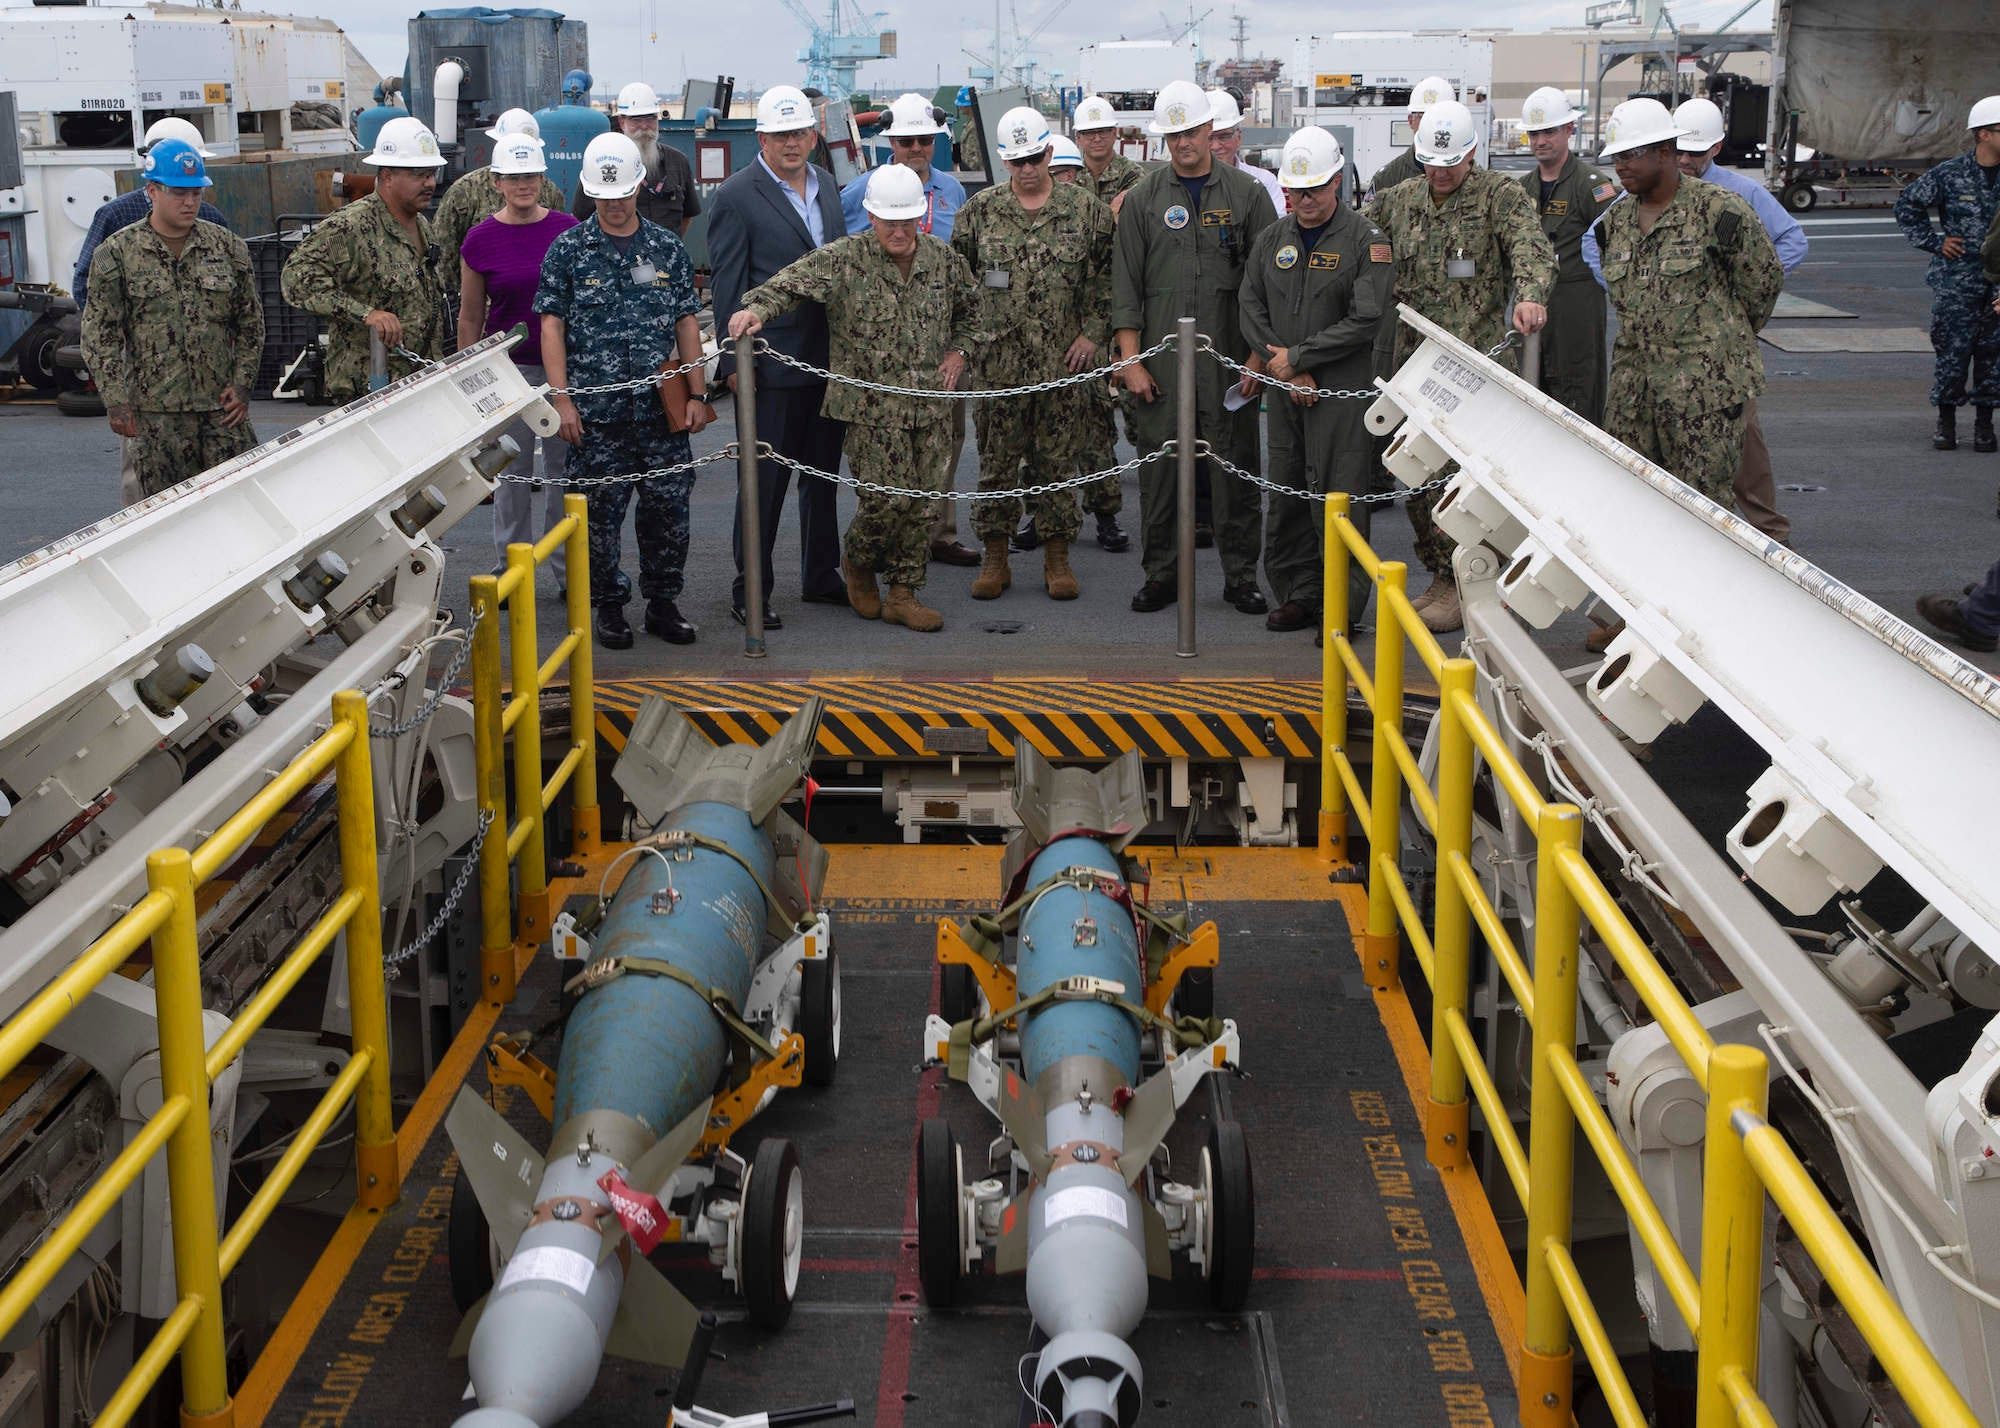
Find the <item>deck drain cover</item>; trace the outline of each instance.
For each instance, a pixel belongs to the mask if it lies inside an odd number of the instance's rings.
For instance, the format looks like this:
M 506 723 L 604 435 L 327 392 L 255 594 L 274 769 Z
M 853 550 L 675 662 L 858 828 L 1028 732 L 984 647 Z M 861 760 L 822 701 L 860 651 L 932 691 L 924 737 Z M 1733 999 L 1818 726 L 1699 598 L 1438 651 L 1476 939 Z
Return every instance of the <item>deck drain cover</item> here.
M 979 628 L 984 633 L 1009 635 L 1021 632 L 1025 628 L 1024 621 L 994 620 L 982 623 Z

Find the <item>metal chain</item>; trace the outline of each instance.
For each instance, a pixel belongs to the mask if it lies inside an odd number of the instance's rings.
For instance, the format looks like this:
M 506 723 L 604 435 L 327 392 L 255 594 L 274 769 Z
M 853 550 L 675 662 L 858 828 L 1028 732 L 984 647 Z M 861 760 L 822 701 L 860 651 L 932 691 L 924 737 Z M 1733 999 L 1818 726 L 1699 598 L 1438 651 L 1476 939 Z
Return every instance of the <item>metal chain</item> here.
M 502 472 L 495 481 L 534 485 L 552 482 L 569 491 L 634 483 L 654 477 L 672 477 L 718 461 L 735 460 L 738 454 L 738 446 L 732 441 L 714 452 L 669 467 L 648 469 L 640 472 L 598 476 L 537 478 L 531 473 Z
M 1247 375 L 1266 386 L 1291 394 L 1310 393 L 1322 399 L 1372 400 L 1379 394 L 1373 389 L 1337 389 L 1307 388 L 1300 384 L 1283 381 L 1234 361 L 1210 344 L 1204 335 L 1199 350 L 1211 356 L 1220 364 L 1241 375 Z
M 494 819 L 493 811 L 481 809 L 475 835 L 465 855 L 465 864 L 439 911 L 416 939 L 403 945 L 396 953 L 384 959 L 385 980 L 395 980 L 401 964 L 415 956 L 431 943 L 451 918 L 478 868 L 480 851 Z
M 1286 486 L 1238 467 L 1216 453 L 1206 441 L 1197 442 L 1197 454 L 1213 463 L 1229 474 L 1274 494 L 1321 503 L 1328 501 L 1332 493 L 1309 491 Z M 1394 502 L 1422 495 L 1445 487 L 1453 477 L 1448 475 L 1438 477 L 1417 488 L 1349 495 L 1350 505 Z
M 761 454 L 800 474 L 830 481 L 854 490 L 905 498 L 949 500 L 969 503 L 1014 500 L 1084 487 L 1110 476 L 1121 476 L 1160 458 L 1173 454 L 1174 442 L 1170 440 L 1162 448 L 1107 469 L 1056 481 L 1006 489 L 982 490 L 931 490 L 898 487 L 824 471 L 764 447 Z
M 710 358 L 704 354 L 702 358 L 626 381 L 576 387 L 549 387 L 545 389 L 548 395 L 593 395 L 639 390 L 656 386 L 666 379 L 705 368 Z M 434 361 L 404 347 L 399 346 L 390 350 L 421 367 L 436 365 Z
M 472 631 L 485 616 L 483 612 L 475 612 L 472 623 L 464 632 L 464 637 L 440 679 L 435 694 L 407 719 L 386 725 L 370 723 L 370 735 L 377 739 L 396 739 L 421 727 L 437 712 L 455 684 L 469 657 L 472 646 Z
M 760 353 L 804 373 L 844 385 L 887 395 L 956 400 L 989 399 L 1041 394 L 1111 376 L 1128 367 L 1164 352 L 1174 344 L 1175 337 L 1169 336 L 1150 348 L 1107 365 L 1045 382 L 1008 388 L 947 390 L 905 387 L 875 382 L 831 372 L 772 348 L 760 339 L 757 347 Z

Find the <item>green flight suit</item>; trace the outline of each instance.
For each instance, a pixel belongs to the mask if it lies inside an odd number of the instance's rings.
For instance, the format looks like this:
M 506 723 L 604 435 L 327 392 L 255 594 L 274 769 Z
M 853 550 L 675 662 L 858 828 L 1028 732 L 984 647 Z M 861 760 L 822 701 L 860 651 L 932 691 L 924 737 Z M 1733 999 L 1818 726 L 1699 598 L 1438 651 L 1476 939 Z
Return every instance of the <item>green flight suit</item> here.
M 1250 249 L 1276 218 L 1269 196 L 1257 181 L 1235 167 L 1216 162 L 1206 177 L 1198 207 L 1169 163 L 1153 166 L 1127 194 L 1117 222 L 1113 264 L 1112 329 L 1137 329 L 1142 350 L 1175 331 L 1179 318 L 1190 316 L 1216 349 L 1243 363 L 1250 353 L 1240 322 L 1239 294 Z M 1262 493 L 1217 469 L 1212 484 L 1217 549 L 1228 589 L 1254 588 L 1262 540 Z M 1238 468 L 1256 472 L 1260 455 L 1256 403 L 1228 413 L 1223 397 L 1238 378 L 1204 353 L 1196 358 L 1197 435 Z M 1157 458 L 1140 469 L 1142 561 L 1147 581 L 1165 583 L 1174 575 L 1177 547 L 1176 462 Z M 1134 442 L 1142 453 L 1156 452 L 1177 433 L 1177 352 L 1170 349 L 1145 363 L 1159 390 L 1154 402 L 1134 402 L 1128 410 Z
M 1320 390 L 1366 390 L 1375 375 L 1373 345 L 1384 316 L 1392 311 L 1394 261 L 1388 237 L 1356 210 L 1343 202 L 1309 251 L 1296 215 L 1289 213 L 1261 235 L 1251 255 L 1240 296 L 1243 333 L 1255 352 L 1267 354 L 1271 345 L 1288 348 L 1292 367 Z M 1298 491 L 1364 493 L 1371 487 L 1377 446 L 1365 425 L 1366 400 L 1326 399 L 1302 406 L 1277 389 L 1265 389 L 1271 478 Z M 1272 495 L 1267 514 L 1264 566 L 1277 601 L 1321 609 L 1323 506 L 1303 498 Z M 1351 565 L 1350 619 L 1365 607 L 1370 581 L 1357 565 Z M 1350 509 L 1361 535 L 1368 535 L 1368 505 Z
M 1521 176 L 1521 186 L 1541 218 L 1543 230 L 1556 251 L 1558 272 L 1547 302 L 1548 320 L 1541 337 L 1540 389 L 1594 425 L 1602 426 L 1607 372 L 1607 301 L 1581 254 L 1583 235 L 1619 192 L 1611 175 L 1570 156 L 1545 202 L 1538 168 Z
M 1371 197 L 1378 196 L 1397 184 L 1423 176 L 1424 168 L 1415 157 L 1413 144 L 1401 150 L 1398 155 L 1374 174 L 1370 181 L 1368 191 Z

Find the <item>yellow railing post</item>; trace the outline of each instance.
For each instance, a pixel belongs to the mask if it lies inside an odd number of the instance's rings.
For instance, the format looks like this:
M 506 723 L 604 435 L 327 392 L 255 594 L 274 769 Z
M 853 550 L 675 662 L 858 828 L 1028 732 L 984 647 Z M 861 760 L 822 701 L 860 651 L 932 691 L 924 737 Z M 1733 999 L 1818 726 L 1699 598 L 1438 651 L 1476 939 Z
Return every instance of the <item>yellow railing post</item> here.
M 1470 659 L 1448 659 L 1441 668 L 1433 945 L 1432 1035 L 1432 1077 L 1426 1117 L 1426 1159 L 1440 1169 L 1466 1165 L 1470 1110 L 1465 1072 L 1446 1019 L 1451 1011 L 1463 1016 L 1469 1003 L 1471 913 L 1463 890 L 1450 870 L 1452 858 L 1469 858 L 1471 845 L 1474 763 L 1471 736 L 1457 705 L 1458 696 L 1473 697 L 1476 670 Z
M 1696 1414 L 1697 1428 L 1735 1428 L 1736 1414 L 1722 1376 L 1733 1367 L 1754 1384 L 1757 1374 L 1761 1279 L 1763 1268 L 1763 1186 L 1746 1154 L 1741 1134 L 1730 1122 L 1736 1111 L 1748 1111 L 1761 1122 L 1766 1109 L 1768 1070 L 1765 1054 L 1746 1045 L 1718 1045 L 1709 1058 L 1704 1162 Z
M 510 824 L 505 769 L 505 737 L 502 724 L 504 695 L 499 625 L 501 613 L 497 576 L 483 575 L 471 579 L 473 701 L 476 796 L 480 812 L 489 820 L 479 862 L 481 925 L 481 993 L 486 1000 L 505 1005 L 513 999 L 516 979 L 510 904 L 510 861 L 507 850 Z
M 1389 746 L 1404 737 L 1402 727 L 1404 699 L 1403 678 L 1405 638 L 1386 597 L 1390 591 L 1404 592 L 1407 566 L 1400 562 L 1382 562 L 1377 575 L 1377 633 L 1375 655 L 1369 846 L 1368 910 L 1363 949 L 1364 980 L 1369 987 L 1380 991 L 1398 985 L 1400 934 L 1396 907 L 1382 863 L 1394 870 L 1399 859 L 1401 775 Z
M 508 566 L 516 581 L 506 603 L 510 637 L 512 701 L 521 707 L 513 728 L 514 803 L 526 835 L 519 851 L 518 935 L 532 945 L 549 934 L 551 921 L 544 849 L 543 773 L 541 752 L 539 662 L 535 613 L 536 573 L 533 545 L 518 542 L 508 547 Z M 512 830 L 502 828 L 503 844 L 512 843 Z
M 152 852 L 147 859 L 148 885 L 172 898 L 171 914 L 152 938 L 162 1100 L 185 1097 L 190 1109 L 165 1146 L 177 1295 L 198 1300 L 202 1307 L 182 1349 L 183 1425 L 228 1428 L 235 1420 L 227 1382 L 210 1102 L 196 917 L 196 890 L 191 856 L 185 849 L 169 848 Z
M 1351 558 L 1340 529 L 1347 519 L 1350 499 L 1346 493 L 1335 492 L 1325 502 L 1323 549 L 1322 705 L 1321 710 L 1319 850 L 1326 861 L 1337 862 L 1346 860 L 1348 817 L 1345 788 L 1338 775 L 1334 754 L 1345 749 L 1347 734 L 1347 677 L 1335 640 L 1348 637 L 1350 621 L 1348 571 Z
M 358 893 L 358 904 L 344 929 L 353 1051 L 372 1058 L 355 1093 L 357 1204 L 368 1209 L 382 1209 L 394 1203 L 401 1187 L 390 1084 L 390 1062 L 368 712 L 365 696 L 349 689 L 334 694 L 333 718 L 353 730 L 351 739 L 338 755 L 335 767 L 338 828 L 344 892 Z
M 572 853 L 581 858 L 601 849 L 601 826 L 597 784 L 592 613 L 589 596 L 590 560 L 587 498 L 571 493 L 564 497 L 565 512 L 577 522 L 566 543 L 567 615 L 572 632 L 578 637 L 569 668 L 572 743 L 582 751 L 572 789 Z
M 1564 1428 L 1571 1422 L 1572 1352 L 1569 1316 L 1545 1247 L 1553 1243 L 1567 1251 L 1571 1241 L 1574 1114 L 1548 1061 L 1551 1047 L 1574 1052 L 1578 988 L 1579 908 L 1560 870 L 1564 855 L 1581 849 L 1582 817 L 1574 805 L 1554 804 L 1542 809 L 1537 826 L 1538 861 L 1535 898 L 1533 1054 L 1531 1068 L 1524 1340 L 1519 1378 L 1521 1417 L 1525 1428 Z

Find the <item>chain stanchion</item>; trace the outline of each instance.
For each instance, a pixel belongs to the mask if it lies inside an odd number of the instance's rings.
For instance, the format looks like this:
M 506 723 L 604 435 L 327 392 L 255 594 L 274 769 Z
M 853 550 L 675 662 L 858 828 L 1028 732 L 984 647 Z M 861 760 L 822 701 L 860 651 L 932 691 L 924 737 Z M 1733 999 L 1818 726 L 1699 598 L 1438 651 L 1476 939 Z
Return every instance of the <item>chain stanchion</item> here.
M 757 340 L 748 334 L 735 338 L 736 390 L 734 402 L 739 475 L 738 512 L 745 623 L 744 657 L 754 659 L 766 657 L 765 624 L 765 585 L 759 459 L 754 368 Z
M 369 365 L 368 388 L 371 392 L 383 389 L 389 384 L 388 349 L 380 335 L 371 328 L 369 332 Z M 398 351 L 419 361 L 425 360 L 399 347 Z
M 1196 327 L 1194 318 L 1183 318 L 1178 321 L 1177 386 L 1177 545 L 1176 566 L 1177 636 L 1176 657 L 1196 658 L 1195 549 L 1197 454 L 1197 416 Z

